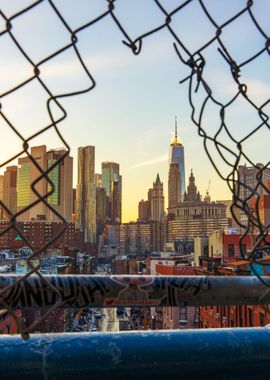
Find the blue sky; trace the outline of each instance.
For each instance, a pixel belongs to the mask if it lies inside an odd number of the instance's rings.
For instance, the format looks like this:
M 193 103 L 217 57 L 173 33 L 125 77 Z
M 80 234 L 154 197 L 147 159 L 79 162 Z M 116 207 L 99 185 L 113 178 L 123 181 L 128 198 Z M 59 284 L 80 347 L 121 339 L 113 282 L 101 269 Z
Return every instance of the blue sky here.
M 76 185 L 76 155 L 78 146 L 91 145 L 96 146 L 96 171 L 100 172 L 101 162 L 110 160 L 119 162 L 123 178 L 123 212 L 125 221 L 137 218 L 137 204 L 144 197 L 159 171 L 167 196 L 168 162 L 168 149 L 174 130 L 174 115 L 178 116 L 179 134 L 185 146 L 186 178 L 192 167 L 199 190 L 203 195 L 211 179 L 211 199 L 227 199 L 231 196 L 226 186 L 218 177 L 208 160 L 202 146 L 202 141 L 190 119 L 190 108 L 188 100 L 188 82 L 179 86 L 179 81 L 189 75 L 189 69 L 180 62 L 172 46 L 173 39 L 165 29 L 143 41 L 142 53 L 136 57 L 122 42 L 123 36 L 109 16 L 78 34 L 78 46 L 84 61 L 97 83 L 96 88 L 89 93 L 76 97 L 67 98 L 61 101 L 68 112 L 68 117 L 61 125 L 61 131 L 71 147 L 71 154 L 75 157 L 74 175 L 74 185 Z M 69 42 L 69 35 L 52 12 L 49 2 L 45 1 L 30 12 L 14 20 L 12 31 L 16 37 L 35 62 Z M 29 136 L 49 121 L 46 109 L 47 96 L 37 83 L 33 83 L 2 100 L 2 109 L 24 136 Z M 80 66 L 74 53 L 71 50 L 41 67 L 41 76 L 53 93 L 62 93 L 88 87 L 89 81 Z M 133 38 L 164 22 L 164 17 L 152 0 L 117 0 L 115 13 L 129 34 Z M 216 32 L 203 13 L 198 1 L 194 0 L 173 18 L 172 26 L 192 52 L 211 38 Z M 240 63 L 263 47 L 265 42 L 245 14 L 222 33 L 222 38 Z M 31 75 L 31 69 L 25 59 L 21 56 L 8 36 L 2 36 L 0 40 L 2 55 L 0 62 L 1 79 L 0 84 L 1 93 Z M 208 62 L 204 74 L 218 98 L 227 102 L 237 91 L 231 76 L 229 67 L 217 50 L 218 45 L 214 43 L 205 53 Z M 241 80 L 249 82 L 249 95 L 260 105 L 269 98 L 270 88 L 268 53 L 264 53 L 254 62 L 242 68 Z M 72 28 L 76 28 L 107 10 L 107 1 L 81 0 L 77 1 L 61 0 L 55 2 Z M 226 113 L 229 127 L 234 137 L 240 139 L 259 123 L 259 117 L 241 100 L 237 101 Z M 241 0 L 231 1 L 212 0 L 205 2 L 219 24 L 245 6 L 246 2 Z M 268 132 L 265 127 L 245 144 L 245 149 L 255 162 L 267 162 Z M 1 161 L 20 150 L 21 143 L 1 120 Z M 203 127 L 213 135 L 219 126 L 219 111 L 217 107 L 208 106 L 203 119 Z M 265 30 L 269 35 L 270 23 L 266 16 L 270 14 L 270 2 L 258 0 L 254 4 L 254 12 Z M 61 147 L 61 143 L 53 131 L 49 131 L 33 140 L 32 145 L 45 144 L 50 148 Z M 8 16 L 32 2 L 26 1 L 2 1 L 2 10 Z M 213 150 L 213 155 L 224 175 L 228 174 L 229 170 Z M 181 1 L 167 0 L 162 2 L 168 11 L 174 9 Z M 235 150 L 235 144 L 224 134 L 220 139 Z M 200 90 L 195 101 L 201 104 L 204 94 Z

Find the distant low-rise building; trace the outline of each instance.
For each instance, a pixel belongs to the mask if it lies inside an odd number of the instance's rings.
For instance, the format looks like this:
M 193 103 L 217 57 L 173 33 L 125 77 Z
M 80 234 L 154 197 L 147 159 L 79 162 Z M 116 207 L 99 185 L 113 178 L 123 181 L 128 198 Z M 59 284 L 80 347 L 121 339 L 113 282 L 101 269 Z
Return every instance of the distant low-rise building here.
M 164 250 L 165 225 L 165 221 L 151 221 L 147 222 L 135 222 L 125 223 L 120 225 L 120 240 L 119 247 L 121 255 L 125 255 L 144 256 L 148 252 L 160 252 Z

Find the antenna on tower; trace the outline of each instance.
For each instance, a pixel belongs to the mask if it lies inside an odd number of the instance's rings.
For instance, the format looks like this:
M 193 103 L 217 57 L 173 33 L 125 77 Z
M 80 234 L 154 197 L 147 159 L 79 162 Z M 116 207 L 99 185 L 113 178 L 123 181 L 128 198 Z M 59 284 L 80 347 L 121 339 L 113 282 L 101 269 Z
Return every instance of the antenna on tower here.
M 177 116 L 175 116 L 175 139 L 177 142 Z

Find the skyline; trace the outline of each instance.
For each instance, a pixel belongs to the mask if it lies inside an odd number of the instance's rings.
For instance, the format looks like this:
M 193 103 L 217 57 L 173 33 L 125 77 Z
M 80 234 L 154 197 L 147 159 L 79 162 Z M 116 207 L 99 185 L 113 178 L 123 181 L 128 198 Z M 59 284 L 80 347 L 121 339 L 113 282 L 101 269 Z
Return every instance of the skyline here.
M 144 194 L 140 194 L 143 195 L 137 199 L 132 199 L 134 206 L 130 213 L 122 214 L 123 223 L 134 221 L 138 220 L 138 205 L 141 200 L 146 199 L 145 195 L 151 186 L 152 183 L 155 182 L 157 174 L 159 176 L 161 171 L 157 171 L 154 175 L 154 178 L 145 183 L 142 183 L 142 186 L 145 190 Z M 168 155 L 169 159 L 167 165 L 167 174 L 165 178 L 162 177 L 161 180 L 163 182 L 164 186 L 165 210 L 167 210 L 168 204 L 168 178 L 169 172 L 170 154 L 171 144 L 168 144 Z M 81 149 L 85 149 L 90 146 L 78 147 L 76 157 L 70 156 L 71 160 L 77 163 L 77 168 L 73 166 L 73 189 L 76 189 L 78 187 L 77 178 L 74 174 L 78 172 L 78 155 Z M 50 148 L 46 146 L 42 145 L 43 146 L 31 147 L 35 149 L 44 148 L 48 148 L 47 152 L 61 149 L 60 147 Z M 27 156 L 21 156 L 17 162 L 13 161 L 17 166 L 21 166 L 20 161 L 25 162 L 22 160 L 28 159 Z M 121 167 L 121 163 L 116 163 L 113 161 L 101 161 L 101 167 L 106 163 L 115 163 Z M 122 194 L 122 198 L 125 199 L 127 195 L 124 187 Z M 156 167 L 163 163 L 162 161 L 154 163 Z M 136 167 L 139 171 L 143 169 L 144 165 Z M 100 174 L 103 170 L 97 171 L 95 169 L 95 175 Z M 203 200 L 205 192 L 201 190 L 201 196 Z M 91 145 L 90 148 L 93 148 L 96 152 L 96 147 Z M 199 181 L 199 175 L 196 178 L 197 184 Z M 213 199 L 212 194 L 210 190 L 210 194 L 212 201 Z M 187 179 L 190 172 L 186 172 Z M 173 140 L 171 141 L 175 141 L 175 134 Z M 76 177 L 76 183 L 74 182 Z M 193 169 L 191 167 L 191 172 Z M 123 208 L 126 206 L 124 204 Z M 221 198 L 216 199 L 220 200 Z M 123 178 L 123 176 L 120 177 Z
M 198 187 L 203 195 L 211 180 L 210 192 L 213 199 L 231 197 L 226 184 L 218 178 L 203 149 L 203 142 L 190 118 L 191 110 L 188 100 L 188 83 L 179 85 L 179 81 L 191 73 L 189 69 L 180 62 L 173 48 L 171 35 L 163 30 L 145 40 L 140 55 L 136 56 L 122 43 L 123 37 L 111 19 L 107 18 L 78 34 L 78 46 L 86 65 L 95 78 L 97 85 L 90 93 L 61 100 L 69 115 L 61 124 L 60 129 L 71 148 L 71 154 L 75 159 L 73 168 L 77 167 L 76 147 L 90 145 L 96 146 L 96 172 L 100 171 L 102 161 L 120 162 L 123 179 L 123 220 L 134 220 L 137 215 L 137 204 L 158 173 L 166 185 L 168 172 L 168 146 L 174 132 L 174 115 L 178 115 L 179 134 L 185 147 L 187 174 L 193 168 Z M 21 18 L 14 19 L 12 31 L 36 62 L 51 51 L 59 47 L 69 36 L 57 22 L 48 3 L 43 3 Z M 11 119 L 20 132 L 27 137 L 47 123 L 46 95 L 33 83 L 2 99 L 2 109 Z M 55 93 L 85 88 L 89 81 L 82 71 L 72 52 L 65 52 L 54 61 L 41 66 L 41 76 Z M 161 23 L 164 18 L 153 2 L 119 2 L 117 14 L 133 37 Z M 194 3 L 175 16 L 179 24 L 174 26 L 188 45 L 195 49 L 215 33 L 207 19 L 203 18 L 200 6 Z M 205 53 L 208 60 L 205 75 L 219 99 L 231 99 L 236 91 L 229 67 L 217 50 L 218 45 L 214 42 Z M 256 52 L 264 40 L 254 32 L 244 14 L 238 21 L 238 28 L 246 32 L 235 34 L 235 25 L 225 30 L 222 37 L 228 41 L 232 52 L 239 54 L 239 61 Z M 0 65 L 4 77 L 0 87 L 2 91 L 23 80 L 31 70 L 14 46 L 8 36 L 1 41 L 5 55 Z M 248 79 L 251 98 L 263 103 L 268 97 L 270 86 L 269 78 L 265 75 L 268 60 L 265 53 L 259 60 L 242 69 L 241 74 L 244 81 Z M 83 1 L 76 2 L 76 11 L 71 1 L 56 1 L 61 10 L 74 29 L 106 9 L 107 2 L 91 1 L 91 6 Z M 253 115 L 241 99 L 231 109 L 227 116 L 233 135 L 239 138 L 258 123 L 258 115 Z M 256 162 L 267 162 L 267 127 L 257 132 L 256 137 L 244 144 Z M 10 156 L 10 145 L 16 153 L 21 150 L 21 143 L 2 120 L 1 163 Z M 239 1 L 227 6 L 223 3 L 209 2 L 209 6 L 219 23 L 246 5 L 246 1 Z M 31 141 L 31 146 L 45 144 L 51 148 L 61 146 L 52 129 Z M 213 135 L 220 123 L 216 108 L 210 106 L 205 115 L 205 128 Z M 270 11 L 270 3 L 256 2 L 254 10 L 264 28 L 269 28 L 264 19 L 264 14 Z M 4 0 L 2 9 L 9 15 L 20 6 Z M 218 165 L 227 175 L 230 168 L 216 158 Z M 170 0 L 167 5 L 171 10 L 180 2 Z M 197 29 L 190 28 L 190 18 L 198 22 Z M 235 148 L 227 136 L 221 135 L 225 142 Z M 247 34 L 249 39 L 249 46 L 244 44 Z M 73 187 L 77 183 L 75 170 Z M 167 200 L 167 185 L 164 192 Z M 47 30 L 48 22 L 52 26 Z

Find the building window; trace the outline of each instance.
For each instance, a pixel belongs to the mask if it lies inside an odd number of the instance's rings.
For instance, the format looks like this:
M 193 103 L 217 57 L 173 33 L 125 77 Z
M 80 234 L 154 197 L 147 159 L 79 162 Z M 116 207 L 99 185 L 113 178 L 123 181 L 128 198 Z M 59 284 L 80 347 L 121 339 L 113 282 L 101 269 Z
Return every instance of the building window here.
M 245 258 L 246 254 L 246 244 L 241 244 L 240 253 L 241 256 L 242 254 Z
M 230 257 L 234 257 L 234 252 L 235 254 L 234 249 L 234 244 L 229 244 L 228 247 L 228 256 Z
M 259 313 L 259 317 L 260 325 L 261 327 L 265 326 L 265 315 L 263 313 Z
M 240 306 L 242 305 L 238 306 L 239 316 L 239 326 L 242 327 L 243 327 L 243 317 L 242 306 Z
M 253 310 L 250 308 L 248 308 L 248 315 L 249 327 L 253 327 Z
M 187 322 L 187 307 L 180 307 L 179 310 L 179 324 L 182 325 L 186 324 Z

